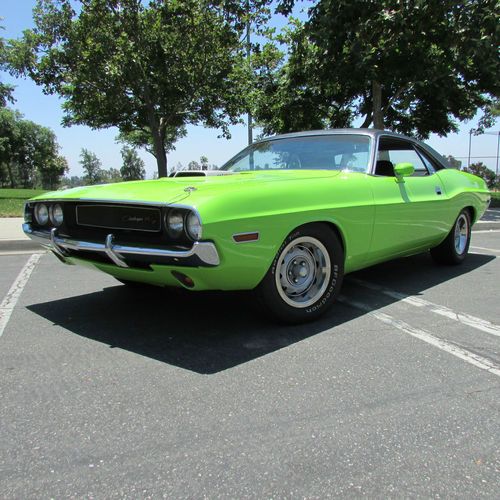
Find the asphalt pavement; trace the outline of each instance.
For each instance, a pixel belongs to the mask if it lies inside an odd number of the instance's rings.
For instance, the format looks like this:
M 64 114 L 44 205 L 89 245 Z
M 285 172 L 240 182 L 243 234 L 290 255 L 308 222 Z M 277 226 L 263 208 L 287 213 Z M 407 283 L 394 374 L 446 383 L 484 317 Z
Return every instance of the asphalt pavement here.
M 500 231 L 480 230 L 474 233 L 469 257 L 461 267 L 439 267 L 425 254 L 384 264 L 347 276 L 341 301 L 316 323 L 294 327 L 274 325 L 260 316 L 250 293 L 188 293 L 149 288 L 128 288 L 108 276 L 75 266 L 65 266 L 49 253 L 5 254 L 0 256 L 0 498 L 302 498 L 353 497 L 386 498 L 498 498 L 500 484 Z

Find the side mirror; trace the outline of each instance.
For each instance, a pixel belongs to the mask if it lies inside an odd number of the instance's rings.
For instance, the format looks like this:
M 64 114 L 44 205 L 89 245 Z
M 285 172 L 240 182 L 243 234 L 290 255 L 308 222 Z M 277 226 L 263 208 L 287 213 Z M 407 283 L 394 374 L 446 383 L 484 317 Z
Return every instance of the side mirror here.
M 413 164 L 404 162 L 405 163 L 399 163 L 394 166 L 394 172 L 398 182 L 404 181 L 403 177 L 410 176 L 414 173 L 415 170 Z

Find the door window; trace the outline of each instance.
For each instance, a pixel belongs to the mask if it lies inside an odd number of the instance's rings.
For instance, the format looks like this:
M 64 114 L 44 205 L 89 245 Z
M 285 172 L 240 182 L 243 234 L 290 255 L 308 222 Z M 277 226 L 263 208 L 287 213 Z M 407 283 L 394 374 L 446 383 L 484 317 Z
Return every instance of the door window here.
M 414 167 L 415 171 L 413 176 L 426 176 L 430 174 L 430 170 L 421 157 L 415 149 L 412 143 L 404 140 L 389 138 L 381 138 L 379 144 L 375 174 L 385 176 L 394 176 L 393 167 L 399 163 L 411 163 Z

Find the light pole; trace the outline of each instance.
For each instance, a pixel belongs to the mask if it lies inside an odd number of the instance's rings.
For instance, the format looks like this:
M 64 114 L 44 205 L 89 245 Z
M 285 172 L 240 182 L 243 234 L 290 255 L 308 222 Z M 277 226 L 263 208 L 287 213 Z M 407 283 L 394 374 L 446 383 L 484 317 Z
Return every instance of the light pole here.
M 497 178 L 498 177 L 499 171 L 499 165 L 500 145 L 500 131 L 495 131 L 497 132 L 491 131 L 493 132 L 484 132 L 484 134 L 491 135 L 497 135 L 497 143 L 496 162 L 495 174 Z
M 251 70 L 251 46 L 250 35 L 251 31 L 250 20 L 250 7 L 249 0 L 246 0 L 246 9 L 248 18 L 246 26 L 246 52 L 248 65 Z M 253 134 L 252 115 L 250 109 L 247 116 L 248 138 L 248 145 L 251 145 L 253 142 Z
M 498 179 L 499 169 L 499 163 L 500 145 L 500 130 L 498 133 L 497 146 L 496 165 L 496 176 Z
M 469 140 L 468 155 L 468 159 L 467 168 L 470 168 L 471 152 L 471 142 L 472 134 L 474 133 L 474 129 L 470 129 L 469 134 Z

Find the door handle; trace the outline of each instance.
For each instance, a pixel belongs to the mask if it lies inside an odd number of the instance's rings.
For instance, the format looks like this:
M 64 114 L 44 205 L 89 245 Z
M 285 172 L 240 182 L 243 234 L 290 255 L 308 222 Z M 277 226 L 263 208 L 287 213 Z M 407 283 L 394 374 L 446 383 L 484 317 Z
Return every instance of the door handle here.
M 440 186 L 436 186 L 435 189 L 435 191 L 437 195 L 441 195 L 442 193 L 441 188 Z

